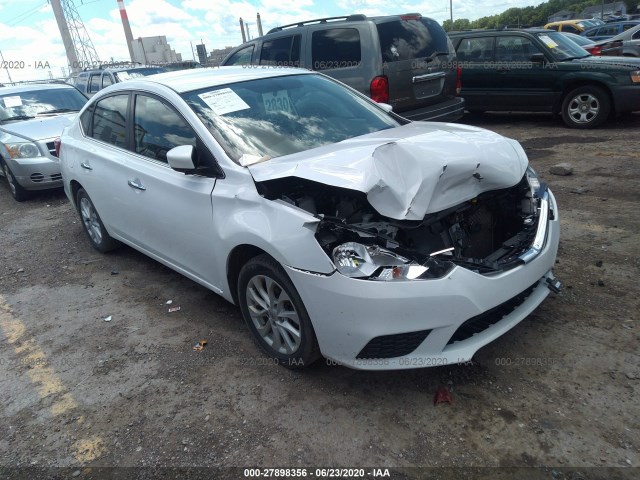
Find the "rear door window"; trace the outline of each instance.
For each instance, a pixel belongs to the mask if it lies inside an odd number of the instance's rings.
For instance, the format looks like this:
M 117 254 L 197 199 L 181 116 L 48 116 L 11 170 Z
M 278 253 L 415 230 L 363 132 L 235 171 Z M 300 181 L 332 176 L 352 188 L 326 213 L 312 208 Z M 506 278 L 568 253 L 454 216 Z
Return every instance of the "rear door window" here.
M 301 35 L 294 35 L 290 36 L 276 38 L 264 41 L 262 47 L 260 58 L 260 65 L 286 66 L 296 67 L 300 66 L 300 57 Z
M 237 65 L 247 65 L 251 64 L 252 57 L 255 45 L 251 45 L 238 51 L 231 56 L 224 64 L 228 66 Z
M 90 79 L 89 88 L 89 92 L 92 93 L 98 92 L 100 89 L 100 74 L 94 74 L 96 75 L 91 75 Z
M 93 127 L 90 135 L 97 140 L 122 148 L 126 148 L 126 121 L 128 101 L 128 94 L 110 96 L 100 100 L 95 106 L 93 118 Z
M 493 45 L 494 37 L 482 37 L 480 38 L 466 38 L 462 40 L 458 46 L 457 55 L 459 62 L 489 62 L 493 60 Z
M 355 67 L 359 65 L 361 60 L 361 44 L 359 31 L 354 28 L 333 28 L 313 32 L 312 37 L 312 66 L 314 70 L 322 70 Z
M 449 52 L 449 43 L 445 31 L 434 21 L 427 18 L 414 18 L 410 19 L 386 22 L 377 24 L 383 62 L 394 62 L 419 58 L 429 57 L 435 53 L 444 52 Z

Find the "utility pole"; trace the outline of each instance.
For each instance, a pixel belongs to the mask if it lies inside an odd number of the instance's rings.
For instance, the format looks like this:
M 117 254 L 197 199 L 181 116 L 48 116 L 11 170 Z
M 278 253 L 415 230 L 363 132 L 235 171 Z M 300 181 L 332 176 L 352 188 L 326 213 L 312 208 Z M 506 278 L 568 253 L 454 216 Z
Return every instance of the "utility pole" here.
M 453 31 L 453 17 L 452 4 L 452 0 L 450 0 L 450 14 L 451 28 Z
M 99 65 L 100 61 L 94 46 L 72 0 L 50 0 L 63 42 L 71 71 L 75 73 L 85 68 Z

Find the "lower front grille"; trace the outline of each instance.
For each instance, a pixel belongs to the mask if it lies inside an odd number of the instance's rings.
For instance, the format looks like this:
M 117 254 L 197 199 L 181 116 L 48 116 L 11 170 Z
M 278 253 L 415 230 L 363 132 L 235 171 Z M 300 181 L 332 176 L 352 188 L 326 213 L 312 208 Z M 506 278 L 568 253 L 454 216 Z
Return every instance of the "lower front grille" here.
M 62 180 L 62 176 L 61 173 L 57 173 L 59 174 L 54 174 L 50 176 L 50 177 L 52 181 L 57 181 Z
M 462 324 L 456 331 L 448 343 L 448 345 L 453 343 L 465 340 L 487 329 L 498 322 L 517 308 L 529 297 L 539 282 L 537 282 L 522 292 L 503 303 L 481 314 L 471 318 Z
M 427 337 L 431 330 L 418 331 L 400 334 L 382 336 L 376 337 L 370 341 L 360 352 L 356 358 L 361 359 L 370 359 L 393 358 L 407 355 L 414 351 Z
M 44 179 L 44 175 L 41 173 L 34 173 L 30 175 L 30 178 L 32 182 L 37 183 L 42 182 Z

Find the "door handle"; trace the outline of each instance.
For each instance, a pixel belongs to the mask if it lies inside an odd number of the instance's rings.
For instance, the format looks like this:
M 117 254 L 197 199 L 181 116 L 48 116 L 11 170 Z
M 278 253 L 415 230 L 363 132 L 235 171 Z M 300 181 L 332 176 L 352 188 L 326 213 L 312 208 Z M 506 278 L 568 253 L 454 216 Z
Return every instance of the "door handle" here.
M 128 180 L 128 184 L 129 186 L 143 191 L 146 190 L 146 187 L 144 187 L 140 180 L 136 178 L 137 179 L 132 180 Z
M 87 170 L 92 170 L 92 168 L 88 163 L 84 162 L 83 162 L 79 165 L 83 168 Z

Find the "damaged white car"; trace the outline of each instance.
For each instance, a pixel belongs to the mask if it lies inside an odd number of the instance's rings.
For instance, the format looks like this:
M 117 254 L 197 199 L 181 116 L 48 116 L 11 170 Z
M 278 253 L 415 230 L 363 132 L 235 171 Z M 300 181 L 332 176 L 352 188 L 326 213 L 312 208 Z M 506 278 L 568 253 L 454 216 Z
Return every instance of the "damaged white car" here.
M 64 134 L 59 145 L 65 191 L 77 209 L 91 244 L 102 252 L 126 243 L 239 305 L 248 327 L 266 353 L 287 367 L 307 366 L 322 356 L 346 366 L 364 369 L 416 368 L 468 361 L 478 349 L 512 328 L 562 285 L 552 275 L 559 239 L 558 211 L 553 195 L 531 168 L 519 143 L 486 130 L 455 124 L 409 122 L 340 83 L 320 74 L 301 70 L 227 67 L 164 74 L 114 85 L 98 93 Z

